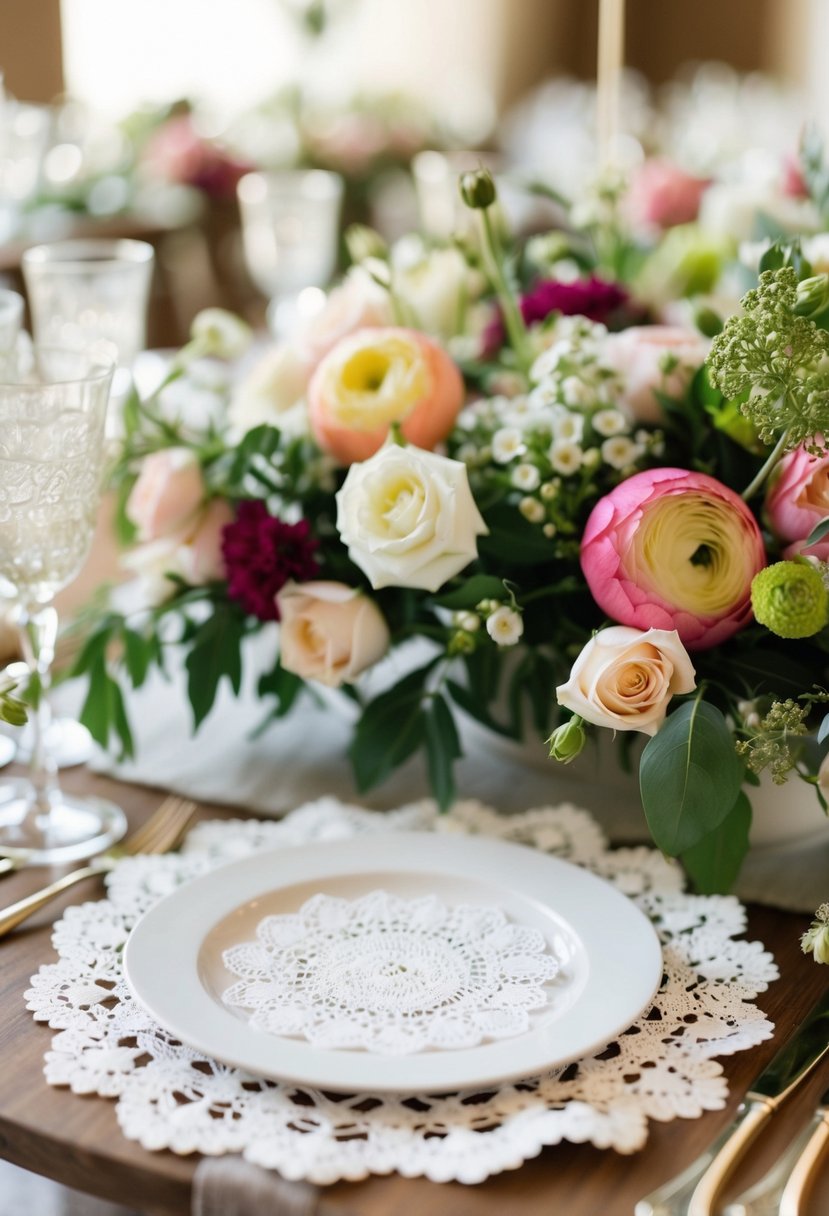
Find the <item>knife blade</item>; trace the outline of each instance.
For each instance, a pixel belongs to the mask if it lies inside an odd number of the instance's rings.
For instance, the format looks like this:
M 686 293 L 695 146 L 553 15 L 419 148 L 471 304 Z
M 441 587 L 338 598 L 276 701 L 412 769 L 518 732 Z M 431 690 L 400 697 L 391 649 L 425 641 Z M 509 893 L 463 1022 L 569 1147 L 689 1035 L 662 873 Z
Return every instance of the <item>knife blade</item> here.
M 712 1216 L 727 1179 L 768 1120 L 815 1065 L 829 1053 L 829 987 L 805 1018 L 752 1083 L 732 1122 L 700 1157 L 679 1175 L 636 1204 L 634 1216 Z
M 723 1216 L 761 1216 L 765 1213 L 773 1213 L 777 1216 L 796 1216 L 803 1211 L 804 1202 L 819 1163 L 829 1144 L 829 1089 L 821 1099 L 809 1123 L 784 1151 L 765 1175 L 725 1208 Z

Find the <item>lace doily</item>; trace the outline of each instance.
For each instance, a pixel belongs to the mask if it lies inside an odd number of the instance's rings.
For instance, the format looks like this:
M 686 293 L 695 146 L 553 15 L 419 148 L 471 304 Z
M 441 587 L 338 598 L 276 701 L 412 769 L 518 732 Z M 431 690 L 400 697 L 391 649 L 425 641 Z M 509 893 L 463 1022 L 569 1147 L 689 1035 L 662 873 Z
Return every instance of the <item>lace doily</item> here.
M 462 802 L 443 818 L 426 802 L 381 816 L 326 799 L 297 810 L 281 821 L 211 821 L 195 826 L 180 855 L 127 858 L 108 879 L 108 899 L 70 907 L 56 925 L 53 939 L 60 960 L 40 969 L 25 997 L 35 1017 L 58 1031 L 45 1058 L 48 1083 L 117 1100 L 116 1114 L 124 1134 L 148 1149 L 207 1154 L 238 1153 L 289 1178 L 324 1184 L 389 1172 L 474 1183 L 537 1155 L 543 1147 L 568 1139 L 628 1153 L 644 1146 L 648 1121 L 692 1118 L 724 1106 L 728 1090 L 717 1057 L 748 1049 L 770 1037 L 773 1027 L 752 1001 L 777 975 L 776 965 L 760 943 L 737 940 L 745 928 L 745 909 L 732 897 L 685 895 L 680 870 L 649 848 L 608 849 L 597 824 L 585 813 L 568 806 L 503 817 L 478 803 Z M 261 1080 L 201 1057 L 176 1041 L 131 999 L 121 968 L 123 945 L 138 916 L 178 885 L 223 862 L 261 849 L 401 829 L 483 833 L 532 845 L 589 868 L 632 897 L 654 923 L 663 944 L 664 978 L 652 1008 L 598 1055 L 536 1078 L 480 1093 L 408 1097 L 329 1094 Z
M 559 970 L 540 930 L 509 922 L 501 908 L 464 905 L 448 906 L 434 895 L 405 900 L 380 889 L 352 901 L 317 893 L 294 914 L 268 916 L 257 925 L 256 940 L 229 947 L 223 954 L 224 966 L 241 980 L 221 994 L 226 1005 L 252 1011 L 251 1027 L 278 1036 L 303 1037 L 319 1048 L 359 1048 L 379 1054 L 402 1055 L 433 1048 L 452 1050 L 522 1034 L 529 1026 L 528 1012 L 545 1006 L 551 994 L 543 988 Z

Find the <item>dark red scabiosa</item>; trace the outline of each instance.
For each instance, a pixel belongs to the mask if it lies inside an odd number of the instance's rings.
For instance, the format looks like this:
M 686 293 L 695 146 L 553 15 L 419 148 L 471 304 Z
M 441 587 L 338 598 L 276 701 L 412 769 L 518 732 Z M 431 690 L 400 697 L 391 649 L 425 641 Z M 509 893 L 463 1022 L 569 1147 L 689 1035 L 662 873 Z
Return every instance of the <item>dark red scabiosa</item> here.
M 520 311 L 527 326 L 541 322 L 553 313 L 566 316 L 581 315 L 592 321 L 608 324 L 616 313 L 629 302 L 628 292 L 617 283 L 592 276 L 591 278 L 566 282 L 555 280 L 540 280 L 520 300 Z M 507 337 L 500 311 L 486 329 L 483 338 L 484 357 L 497 353 Z
M 304 582 L 317 576 L 319 566 L 313 554 L 319 543 L 310 534 L 310 525 L 306 519 L 290 525 L 269 514 L 265 504 L 258 500 L 245 500 L 238 505 L 235 520 L 223 528 L 222 551 L 227 573 L 229 597 L 241 603 L 247 612 L 263 621 L 280 619 L 275 596 L 288 581 Z

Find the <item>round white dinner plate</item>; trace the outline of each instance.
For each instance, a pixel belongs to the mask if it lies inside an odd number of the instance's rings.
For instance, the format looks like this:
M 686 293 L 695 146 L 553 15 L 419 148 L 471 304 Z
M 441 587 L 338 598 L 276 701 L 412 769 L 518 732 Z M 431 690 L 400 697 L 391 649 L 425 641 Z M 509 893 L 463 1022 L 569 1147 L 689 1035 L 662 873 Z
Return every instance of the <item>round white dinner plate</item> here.
M 651 922 L 628 898 L 584 869 L 527 847 L 482 837 L 418 833 L 383 833 L 262 853 L 222 867 L 177 889 L 150 909 L 133 928 L 124 953 L 125 976 L 135 997 L 163 1027 L 203 1054 L 261 1076 L 326 1090 L 349 1092 L 445 1092 L 528 1078 L 601 1049 L 647 1008 L 663 976 L 661 948 Z M 254 939 L 256 927 L 265 916 L 294 913 L 315 893 L 353 900 L 380 888 L 406 900 L 432 894 L 448 905 L 498 905 L 511 921 L 540 929 L 560 969 L 547 986 L 548 1003 L 531 1013 L 525 1033 L 459 1050 L 430 1050 L 403 1056 L 380 1055 L 363 1050 L 319 1049 L 304 1039 L 276 1036 L 250 1027 L 247 1012 L 222 1004 L 222 993 L 237 980 L 222 961 L 228 947 Z

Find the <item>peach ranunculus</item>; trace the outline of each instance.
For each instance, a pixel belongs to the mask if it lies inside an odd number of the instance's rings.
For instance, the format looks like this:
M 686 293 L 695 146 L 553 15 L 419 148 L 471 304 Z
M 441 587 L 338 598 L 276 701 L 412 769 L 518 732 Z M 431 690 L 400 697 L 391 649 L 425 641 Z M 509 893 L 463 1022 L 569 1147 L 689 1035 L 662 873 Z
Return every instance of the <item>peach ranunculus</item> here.
M 693 176 L 674 163 L 660 158 L 647 159 L 634 173 L 623 205 L 635 223 L 646 228 L 663 229 L 694 221 L 699 211 L 703 194 L 710 184 L 709 180 Z
M 302 325 L 295 339 L 298 356 L 314 367 L 344 338 L 361 329 L 387 326 L 393 323 L 393 312 L 388 291 L 375 282 L 364 268 L 358 266 L 351 269 L 340 284 L 331 290 L 323 307 Z
M 362 330 L 339 343 L 318 366 L 308 391 L 311 429 L 320 446 L 344 464 L 365 460 L 375 453 L 386 440 L 392 423 L 399 423 L 404 437 L 413 445 L 430 450 L 450 433 L 464 400 L 464 382 L 456 365 L 441 347 L 416 330 L 393 328 Z
M 568 681 L 556 689 L 559 704 L 577 713 L 587 722 L 616 730 L 635 730 L 654 736 L 663 721 L 672 695 L 692 692 L 696 686 L 694 668 L 676 630 L 650 629 L 646 631 L 624 626 L 613 626 L 599 631 L 588 641 L 573 665 Z
M 277 600 L 280 617 L 280 660 L 283 668 L 305 679 L 313 679 L 332 688 L 351 682 L 362 672 L 377 663 L 388 650 L 390 635 L 384 617 L 374 601 L 357 589 L 338 582 L 320 580 L 301 584 L 289 582 L 279 592 Z
M 711 343 L 696 330 L 682 327 L 653 325 L 630 328 L 607 336 L 602 347 L 602 363 L 618 373 L 623 382 L 621 403 L 638 422 L 655 423 L 662 419 L 662 410 L 654 390 L 671 397 L 680 397 L 686 390 L 694 374 L 706 359 Z
M 143 460 L 140 472 L 126 503 L 126 515 L 137 528 L 140 541 L 152 541 L 172 534 L 186 526 L 204 502 L 206 492 L 200 464 L 194 452 L 185 447 L 170 447 L 153 452 Z
M 626 479 L 594 506 L 582 537 L 581 566 L 595 602 L 616 622 L 641 629 L 676 630 L 688 650 L 714 647 L 744 627 L 752 618 L 750 591 L 753 576 L 767 564 L 760 527 L 741 497 L 713 477 L 688 470 L 667 467 L 643 471 Z
M 308 426 L 305 395 L 312 372 L 312 365 L 303 358 L 290 345 L 282 344 L 271 349 L 259 360 L 234 390 L 229 406 L 228 417 L 233 433 L 240 436 L 260 425 L 271 425 L 290 435 L 307 434 Z
M 802 551 L 823 561 L 829 560 L 829 539 L 824 539 L 804 550 L 803 543 L 817 524 L 829 515 L 829 455 L 822 457 L 812 456 L 801 447 L 785 455 L 781 460 L 766 497 L 765 510 L 769 525 L 779 539 L 789 544 L 784 556 L 790 557 Z

